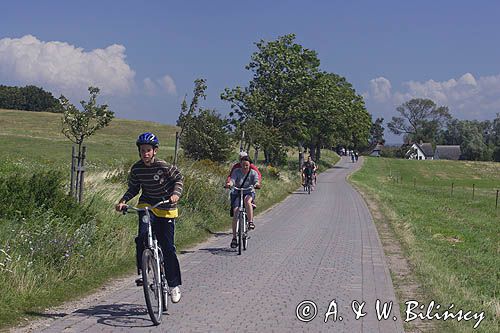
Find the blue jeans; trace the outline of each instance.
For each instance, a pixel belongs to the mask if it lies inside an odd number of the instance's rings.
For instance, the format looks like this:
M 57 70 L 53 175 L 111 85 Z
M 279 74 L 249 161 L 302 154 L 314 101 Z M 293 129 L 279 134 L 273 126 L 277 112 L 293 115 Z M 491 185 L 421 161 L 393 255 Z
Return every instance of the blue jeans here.
M 182 284 L 181 279 L 180 265 L 176 253 L 176 249 L 174 244 L 175 226 L 175 219 L 158 217 L 151 213 L 150 213 L 152 229 L 154 234 L 163 253 L 166 276 L 169 287 L 174 287 Z M 138 236 L 136 239 L 136 258 L 137 268 L 140 269 L 142 260 L 142 254 L 147 241 L 148 225 L 142 221 L 142 217 L 146 214 L 142 212 L 139 215 L 139 223 Z

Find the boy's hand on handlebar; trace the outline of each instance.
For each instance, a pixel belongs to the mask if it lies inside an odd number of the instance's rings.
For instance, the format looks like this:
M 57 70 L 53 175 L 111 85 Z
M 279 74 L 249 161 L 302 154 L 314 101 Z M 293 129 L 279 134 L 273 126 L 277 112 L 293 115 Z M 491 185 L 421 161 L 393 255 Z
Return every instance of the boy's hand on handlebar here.
M 121 212 L 127 207 L 127 204 L 121 202 L 119 203 L 115 206 L 116 211 Z
M 228 188 L 230 188 L 232 184 L 230 183 L 232 182 L 226 182 L 225 186 L 223 187 Z
M 256 189 L 260 189 L 261 188 L 261 184 L 260 183 L 256 183 L 258 184 L 255 184 L 254 188 Z
M 179 198 L 179 196 L 175 194 L 173 194 L 170 198 L 170 202 L 173 203 L 174 203 L 178 202 Z

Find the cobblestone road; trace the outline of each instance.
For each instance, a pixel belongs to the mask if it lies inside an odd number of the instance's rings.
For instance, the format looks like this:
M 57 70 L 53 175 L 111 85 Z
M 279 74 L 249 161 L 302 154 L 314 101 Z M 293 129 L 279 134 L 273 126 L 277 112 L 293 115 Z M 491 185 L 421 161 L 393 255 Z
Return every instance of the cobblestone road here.
M 383 250 L 370 214 L 361 196 L 346 182 L 345 177 L 360 165 L 343 158 L 336 167 L 318 176 L 318 188 L 309 195 L 299 190 L 288 197 L 285 201 L 255 219 L 256 230 L 252 231 L 248 250 L 239 256 L 229 248 L 230 234 L 223 233 L 180 256 L 184 284 L 182 288 L 183 298 L 179 304 L 171 305 L 160 326 L 153 327 L 145 309 L 142 289 L 134 286 L 132 276 L 129 284 L 115 293 L 59 319 L 53 320 L 49 326 L 37 327 L 37 332 L 264 332 L 403 332 L 402 324 Z M 317 307 L 316 317 L 308 322 L 301 322 L 296 315 L 297 305 L 305 300 L 313 301 Z M 392 302 L 392 312 L 387 320 L 376 320 L 376 299 L 384 303 Z M 357 321 L 351 306 L 354 301 L 366 303 L 362 310 L 367 315 Z M 325 323 L 325 316 L 331 304 L 330 310 L 338 309 L 337 321 L 332 314 Z M 299 313 L 307 316 L 308 308 L 300 308 Z M 312 316 L 314 307 L 309 307 Z

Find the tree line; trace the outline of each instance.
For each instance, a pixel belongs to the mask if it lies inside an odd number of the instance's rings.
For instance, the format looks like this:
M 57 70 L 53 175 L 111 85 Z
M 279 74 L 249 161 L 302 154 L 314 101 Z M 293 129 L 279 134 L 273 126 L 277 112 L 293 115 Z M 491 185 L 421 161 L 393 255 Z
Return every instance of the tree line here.
M 416 98 L 408 101 L 397 107 L 396 111 L 400 115 L 392 117 L 388 125 L 389 130 L 395 134 L 404 136 L 404 140 L 406 144 L 423 141 L 432 143 L 434 145 L 460 145 L 462 153 L 462 159 L 471 160 L 494 161 L 500 161 L 500 113 L 497 113 L 495 119 L 482 121 L 476 120 L 460 120 L 452 117 L 448 106 L 437 106 L 435 102 L 429 99 Z
M 301 150 L 308 150 L 314 160 L 320 160 L 320 148 L 339 145 L 359 149 L 368 146 L 372 124 L 371 116 L 366 109 L 362 98 L 345 78 L 337 74 L 320 70 L 320 61 L 316 52 L 296 43 L 294 34 L 289 34 L 268 42 L 262 40 L 256 43 L 257 51 L 252 54 L 250 63 L 244 67 L 252 73 L 252 78 L 245 87 L 226 88 L 221 94 L 220 98 L 229 103 L 232 110 L 224 120 L 215 110 L 206 110 L 198 107 L 199 98 L 205 98 L 204 92 L 206 88 L 205 80 L 199 78 L 195 83 L 192 101 L 189 108 L 184 100 L 177 124 L 183 128 L 181 142 L 186 154 L 197 159 L 206 158 L 224 161 L 231 150 L 227 150 L 218 156 L 214 156 L 217 147 L 228 146 L 227 142 L 232 137 L 233 142 L 243 137 L 244 149 L 248 151 L 251 146 L 258 153 L 263 152 L 265 162 L 278 165 L 285 162 L 288 147 L 297 147 Z
M 22 87 L 0 85 L 0 108 L 7 109 L 43 112 L 54 112 L 59 113 L 63 112 L 60 102 L 51 93 L 33 85 L 29 85 Z

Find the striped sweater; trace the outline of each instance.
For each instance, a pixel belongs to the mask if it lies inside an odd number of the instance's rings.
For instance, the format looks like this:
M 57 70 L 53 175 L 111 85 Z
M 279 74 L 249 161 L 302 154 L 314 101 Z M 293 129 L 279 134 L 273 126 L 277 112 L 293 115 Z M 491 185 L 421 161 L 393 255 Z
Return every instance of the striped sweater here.
M 153 205 L 163 200 L 168 199 L 174 194 L 181 196 L 183 188 L 183 178 L 180 172 L 176 166 L 170 165 L 163 160 L 155 159 L 151 166 L 146 166 L 142 160 L 138 161 L 131 168 L 128 183 L 128 189 L 120 201 L 126 202 L 130 200 L 134 197 L 141 191 L 141 195 L 139 199 L 139 207 L 143 207 L 149 205 Z M 169 203 L 161 205 L 152 211 L 156 215 L 162 217 L 174 218 L 178 216 L 177 205 Z

